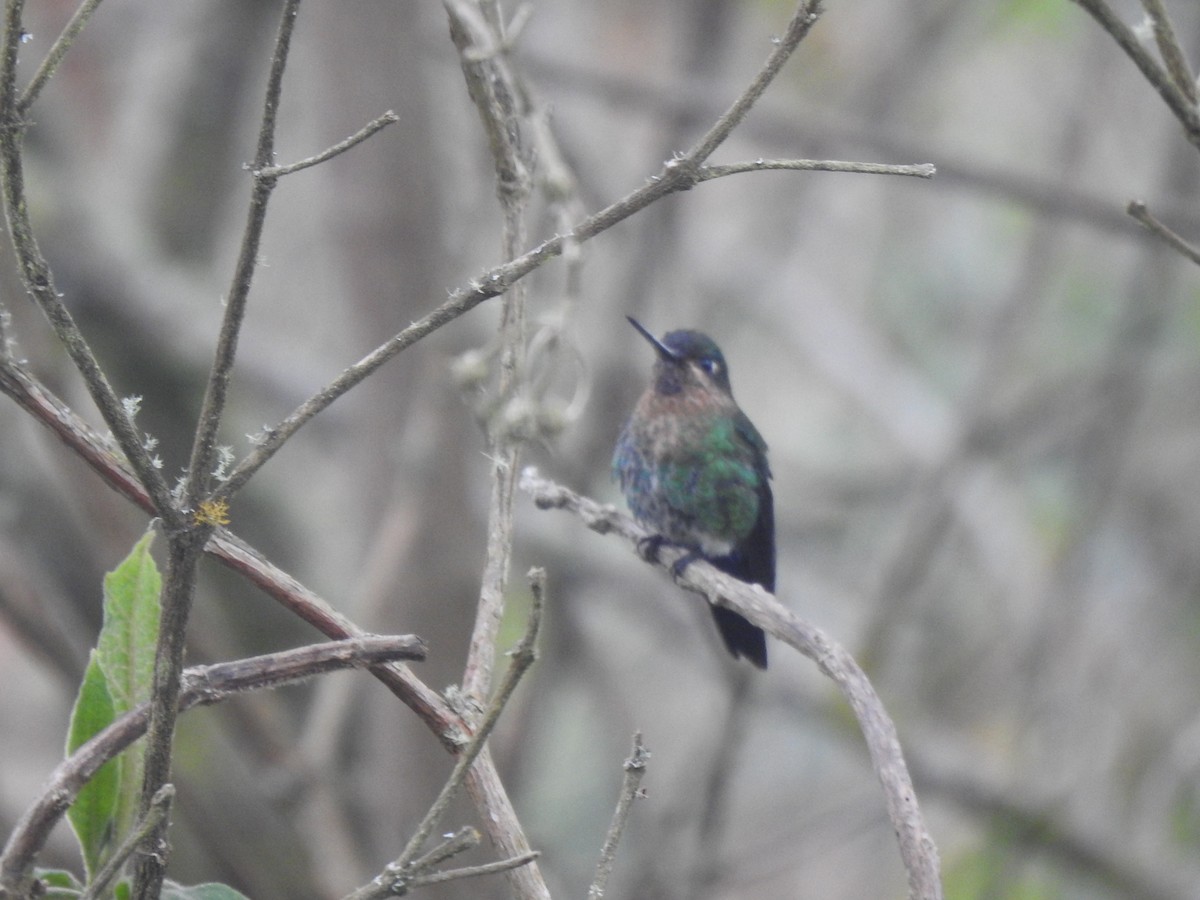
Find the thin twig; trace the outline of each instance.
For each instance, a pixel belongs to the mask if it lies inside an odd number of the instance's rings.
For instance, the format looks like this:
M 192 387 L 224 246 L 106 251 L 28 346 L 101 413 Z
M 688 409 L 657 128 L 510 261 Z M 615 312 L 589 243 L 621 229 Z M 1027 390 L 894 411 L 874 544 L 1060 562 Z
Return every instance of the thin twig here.
M 640 795 L 639 790 L 650 754 L 643 744 L 641 732 L 634 732 L 632 755 L 623 763 L 624 777 L 616 808 L 602 848 L 595 875 L 587 893 L 588 900 L 599 900 L 604 897 L 608 881 L 615 863 L 616 852 L 634 801 Z
M 899 165 L 830 160 L 784 159 L 758 159 L 758 160 L 725 165 L 707 165 L 700 167 L 696 179 L 701 182 L 731 175 L 760 171 L 781 170 L 818 171 L 869 174 L 879 174 L 933 178 L 936 174 L 936 168 L 932 163 Z
M 87 24 L 102 0 L 84 0 L 53 44 L 33 77 L 18 101 L 17 108 L 20 113 L 27 112 L 36 100 L 51 76 L 56 72 L 66 53 Z
M 78 900 L 99 900 L 107 896 L 108 887 L 117 876 L 125 862 L 149 834 L 155 830 L 167 819 L 175 793 L 174 785 L 167 784 L 162 786 L 152 799 L 149 809 L 142 815 L 129 834 L 96 875 Z
M 1144 47 L 1133 31 L 1111 8 L 1104 0 L 1073 0 L 1081 7 L 1111 36 L 1147 79 L 1183 126 L 1188 140 L 1200 149 L 1200 110 L 1176 84 L 1172 78 Z
M 518 856 L 483 864 L 424 875 L 416 875 L 408 881 L 408 887 L 421 887 L 459 879 L 500 873 L 526 866 L 538 859 L 541 855 L 539 851 L 530 851 Z
M 414 872 L 425 872 L 456 855 L 478 846 L 481 840 L 481 836 L 478 831 L 470 826 L 466 826 L 447 837 L 427 853 L 412 861 L 411 868 Z
M 751 83 L 686 156 L 686 160 L 694 166 L 701 164 L 720 146 L 737 125 L 741 122 L 774 79 L 823 12 L 821 0 L 803 0 L 789 22 L 783 36 L 774 40 L 775 48 Z
M 479 865 L 440 871 L 431 871 L 433 867 L 454 856 L 478 845 L 481 838 L 479 832 L 469 827 L 465 827 L 449 837 L 427 854 L 413 861 L 407 871 L 401 875 L 391 884 L 388 896 L 404 896 L 412 889 L 459 879 L 501 873 L 529 864 L 540 856 L 540 852 L 532 851 L 513 857 Z
M 1174 249 L 1194 263 L 1200 266 L 1200 250 L 1188 242 L 1150 213 L 1143 201 L 1131 201 L 1127 207 L 1128 214 L 1164 241 Z
M 344 900 L 375 900 L 394 895 L 396 884 L 405 882 L 423 845 L 433 832 L 472 764 L 485 747 L 487 739 L 517 685 L 536 658 L 536 642 L 541 623 L 545 571 L 534 568 L 528 575 L 533 586 L 531 607 L 525 633 L 511 653 L 512 661 L 501 684 L 470 739 L 462 749 L 450 774 L 438 795 L 397 859 L 390 863 L 372 881 L 349 894 Z
M 5 214 L 24 287 L 42 311 L 82 377 L 89 393 L 121 449 L 154 503 L 156 513 L 170 526 L 181 526 L 184 517 L 174 508 L 165 480 L 155 466 L 130 416 L 122 405 L 86 340 L 57 291 L 51 270 L 39 247 L 32 228 L 24 181 L 23 138 L 28 124 L 19 106 L 16 84 L 17 61 L 23 33 L 22 18 L 24 0 L 7 0 L 0 63 L 0 179 L 2 183 Z
M 937 848 L 924 823 L 894 724 L 868 678 L 848 652 L 821 630 L 794 615 L 758 585 L 748 585 L 721 572 L 708 563 L 696 561 L 687 567 L 677 578 L 678 585 L 706 597 L 709 602 L 732 609 L 812 660 L 839 687 L 856 716 L 877 776 L 883 788 L 888 815 L 897 836 L 901 857 L 906 868 L 911 896 L 923 900 L 940 900 L 942 894 Z M 540 477 L 531 467 L 522 473 L 520 487 L 541 509 L 560 508 L 574 512 L 588 527 L 599 533 L 618 532 L 635 547 L 649 535 L 632 518 Z M 686 551 L 664 546 L 656 563 L 669 572 Z
M 265 94 L 263 111 L 256 152 L 251 168 L 253 175 L 248 216 L 231 285 L 225 301 L 225 310 L 193 443 L 187 476 L 186 499 L 189 507 L 195 509 L 208 486 L 217 433 L 224 410 L 226 396 L 252 280 L 259 261 L 259 249 L 269 200 L 278 178 L 261 174 L 275 163 L 275 135 L 282 83 L 300 0 L 286 0 L 281 17 Z
M 231 662 L 188 668 L 183 675 L 183 689 L 179 697 L 179 712 L 229 699 L 237 694 L 277 686 L 334 670 L 378 666 L 391 661 L 424 659 L 425 647 L 418 637 L 408 636 L 369 636 L 309 646 Z M 149 718 L 149 704 L 141 704 L 89 739 L 53 771 L 37 799 L 16 823 L 0 856 L 0 896 L 20 896 L 31 875 L 33 865 L 50 832 L 83 787 L 101 767 L 145 734 Z
M 1168 73 L 1176 86 L 1185 94 L 1192 104 L 1197 103 L 1197 89 L 1196 78 L 1192 71 L 1185 54 L 1177 38 L 1172 24 L 1160 0 L 1141 0 L 1143 7 L 1152 23 L 1156 42 Z
M 270 165 L 253 173 L 256 178 L 278 178 L 317 165 L 345 152 L 366 140 L 385 127 L 399 121 L 399 115 L 390 110 L 370 122 L 356 133 L 316 155 L 290 164 L 280 166 Z

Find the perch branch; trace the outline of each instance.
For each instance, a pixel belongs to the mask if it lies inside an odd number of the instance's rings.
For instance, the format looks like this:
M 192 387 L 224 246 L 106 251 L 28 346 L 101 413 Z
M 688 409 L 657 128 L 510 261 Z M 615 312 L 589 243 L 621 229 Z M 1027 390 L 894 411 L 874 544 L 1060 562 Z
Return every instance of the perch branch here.
M 900 853 L 908 875 L 911 896 L 923 900 L 939 900 L 942 896 L 937 848 L 924 823 L 894 725 L 868 678 L 848 652 L 821 630 L 794 615 L 759 586 L 748 585 L 699 560 L 688 566 L 676 581 L 685 589 L 705 596 L 710 603 L 732 609 L 814 661 L 820 670 L 834 681 L 853 710 L 867 745 L 874 770 L 884 790 L 887 812 L 898 840 Z M 592 531 L 618 533 L 635 546 L 650 535 L 633 520 L 610 505 L 602 505 L 541 477 L 531 467 L 523 472 L 519 484 L 540 509 L 565 509 L 576 514 Z M 668 571 L 687 551 L 664 546 L 656 564 Z

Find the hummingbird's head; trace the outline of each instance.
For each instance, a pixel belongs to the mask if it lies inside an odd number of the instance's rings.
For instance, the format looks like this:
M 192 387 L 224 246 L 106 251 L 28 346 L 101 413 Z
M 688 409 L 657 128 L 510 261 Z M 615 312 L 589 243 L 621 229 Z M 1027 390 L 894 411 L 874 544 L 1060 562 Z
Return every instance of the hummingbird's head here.
M 711 338 L 700 332 L 692 330 L 678 330 L 669 332 L 660 340 L 636 320 L 627 316 L 628 320 L 656 350 L 658 357 L 654 370 L 655 390 L 662 394 L 675 394 L 691 390 L 732 396 L 727 366 L 721 350 Z

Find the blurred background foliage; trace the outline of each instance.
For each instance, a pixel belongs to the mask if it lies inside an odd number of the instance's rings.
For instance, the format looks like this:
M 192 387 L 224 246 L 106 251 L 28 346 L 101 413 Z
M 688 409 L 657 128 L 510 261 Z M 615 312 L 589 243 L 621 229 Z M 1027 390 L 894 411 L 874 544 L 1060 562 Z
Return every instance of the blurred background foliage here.
M 829 0 L 826 13 L 781 78 L 713 162 L 794 156 L 938 165 L 935 181 L 820 173 L 763 173 L 720 179 L 664 201 L 586 245 L 577 286 L 560 260 L 531 277 L 531 394 L 558 425 L 524 455 L 550 477 L 614 503 L 608 455 L 652 359 L 623 317 L 633 313 L 655 331 L 698 326 L 723 344 L 738 398 L 770 442 L 777 500 L 781 601 L 838 637 L 863 662 L 897 723 L 955 898 L 1195 898 L 1200 867 L 1200 272 L 1151 239 L 1122 210 L 1135 196 L 1185 235 L 1198 236 L 1197 155 L 1150 87 L 1096 25 L 1068 0 Z M 904 874 L 857 728 L 812 664 L 774 645 L 771 669 L 748 684 L 717 644 L 706 613 L 620 545 L 522 500 L 510 610 L 513 641 L 524 619 L 526 566 L 545 565 L 552 589 L 541 659 L 492 739 L 501 770 L 556 896 L 583 896 L 612 809 L 632 731 L 642 729 L 653 757 L 613 879 L 611 896 L 649 898 L 904 897 Z M 106 4 L 35 108 L 27 161 L 35 224 L 62 291 L 123 393 L 144 395 L 142 418 L 173 475 L 184 461 L 245 212 L 250 160 L 278 4 L 254 0 Z M 237 451 L 332 377 L 498 259 L 500 219 L 486 149 L 437 3 L 311 3 L 302 8 L 281 111 L 280 162 L 315 154 L 390 107 L 402 121 L 345 156 L 284 179 L 272 205 L 222 439 Z M 461 378 L 493 336 L 499 308 L 491 302 L 408 351 L 304 429 L 235 503 L 232 528 L 368 630 L 422 634 L 433 650 L 421 673 L 437 689 L 459 680 L 483 559 L 489 470 L 477 414 L 483 385 Z M 173 878 L 227 881 L 259 900 L 338 897 L 393 858 L 451 764 L 424 728 L 370 677 L 342 675 L 188 715 L 180 731 Z M 697 138 L 756 71 L 793 6 L 778 0 L 535 2 L 515 54 L 592 210 L 629 192 Z M 7 402 L 0 415 L 0 826 L 7 833 L 61 753 L 70 702 L 100 621 L 101 580 L 145 529 L 145 519 Z M 215 661 L 315 640 L 314 634 L 236 578 L 210 564 L 194 613 L 190 661 Z M 53 388 L 94 419 L 81 384 L 21 291 L 8 252 L 0 260 L 0 287 L 22 355 Z M 27 12 L 26 76 L 72 12 L 71 2 L 39 0 Z M 1200 6 L 1165 0 L 1186 48 L 1200 59 Z M 436 898 L 505 896 L 500 879 L 426 890 Z M 65 832 L 46 862 L 75 865 Z M 530 222 L 533 241 L 562 227 L 544 214 Z

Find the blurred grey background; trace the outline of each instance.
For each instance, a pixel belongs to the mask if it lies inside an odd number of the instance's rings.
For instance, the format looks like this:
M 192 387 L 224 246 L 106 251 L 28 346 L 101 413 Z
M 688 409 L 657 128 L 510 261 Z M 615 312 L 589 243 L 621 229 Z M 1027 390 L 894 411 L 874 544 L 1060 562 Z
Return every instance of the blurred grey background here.
M 1149 238 L 1122 210 L 1135 196 L 1186 235 L 1197 236 L 1197 156 L 1160 100 L 1106 35 L 1068 0 L 835 0 L 785 72 L 713 162 L 794 156 L 938 165 L 935 181 L 827 173 L 761 173 L 722 179 L 668 199 L 587 244 L 577 291 L 560 260 L 530 278 L 531 333 L 553 351 L 535 355 L 542 400 L 565 426 L 523 456 L 544 473 L 606 502 L 619 499 L 607 472 L 612 444 L 652 362 L 625 313 L 657 331 L 698 326 L 723 344 L 738 399 L 771 444 L 778 521 L 781 601 L 846 644 L 867 670 L 896 721 L 954 898 L 1187 898 L 1200 888 L 1200 272 Z M 774 644 L 770 671 L 746 680 L 718 645 L 706 612 L 617 542 L 521 498 L 506 647 L 523 626 L 528 565 L 547 567 L 551 600 L 540 660 L 492 739 L 499 766 L 556 897 L 584 896 L 636 728 L 653 754 L 609 894 L 626 898 L 900 898 L 907 889 L 880 792 L 850 713 L 812 663 Z M 34 109 L 27 169 L 39 237 L 65 296 L 123 394 L 144 395 L 142 418 L 173 476 L 184 461 L 246 211 L 251 158 L 278 4 L 243 0 L 106 4 Z M 391 107 L 402 121 L 336 161 L 284 178 L 273 200 L 222 439 L 242 456 L 254 434 L 498 259 L 500 219 L 484 143 L 437 3 L 308 3 L 302 8 L 284 90 L 278 149 L 281 163 L 317 153 Z M 422 634 L 433 650 L 419 672 L 437 689 L 459 680 L 483 561 L 489 466 L 472 396 L 451 377 L 460 354 L 488 346 L 499 312 L 493 300 L 402 355 L 301 432 L 234 503 L 233 529 L 368 630 Z M 369 676 L 342 675 L 188 715 L 181 726 L 173 878 L 227 881 L 258 900 L 338 897 L 394 858 L 451 765 L 421 724 Z M 693 143 L 759 68 L 793 5 L 702 0 L 596 3 L 535 2 L 515 56 L 575 172 L 587 211 L 623 196 Z M 0 831 L 5 835 L 60 756 L 72 694 L 99 624 L 101 576 L 124 556 L 147 522 L 7 400 L 0 407 Z M 305 643 L 318 637 L 243 582 L 209 563 L 194 615 L 190 662 L 208 662 Z M 40 377 L 96 422 L 79 380 L 20 290 L 6 251 L 0 281 L 21 353 Z M 22 63 L 26 79 L 73 9 L 59 0 L 30 4 Z M 493 877 L 425 891 L 429 898 L 505 897 L 503 881 Z M 1166 0 L 1185 45 L 1200 59 L 1200 7 Z M 43 862 L 77 866 L 65 830 Z M 531 241 L 561 229 L 549 215 L 534 212 Z M 447 826 L 472 823 L 464 802 Z

